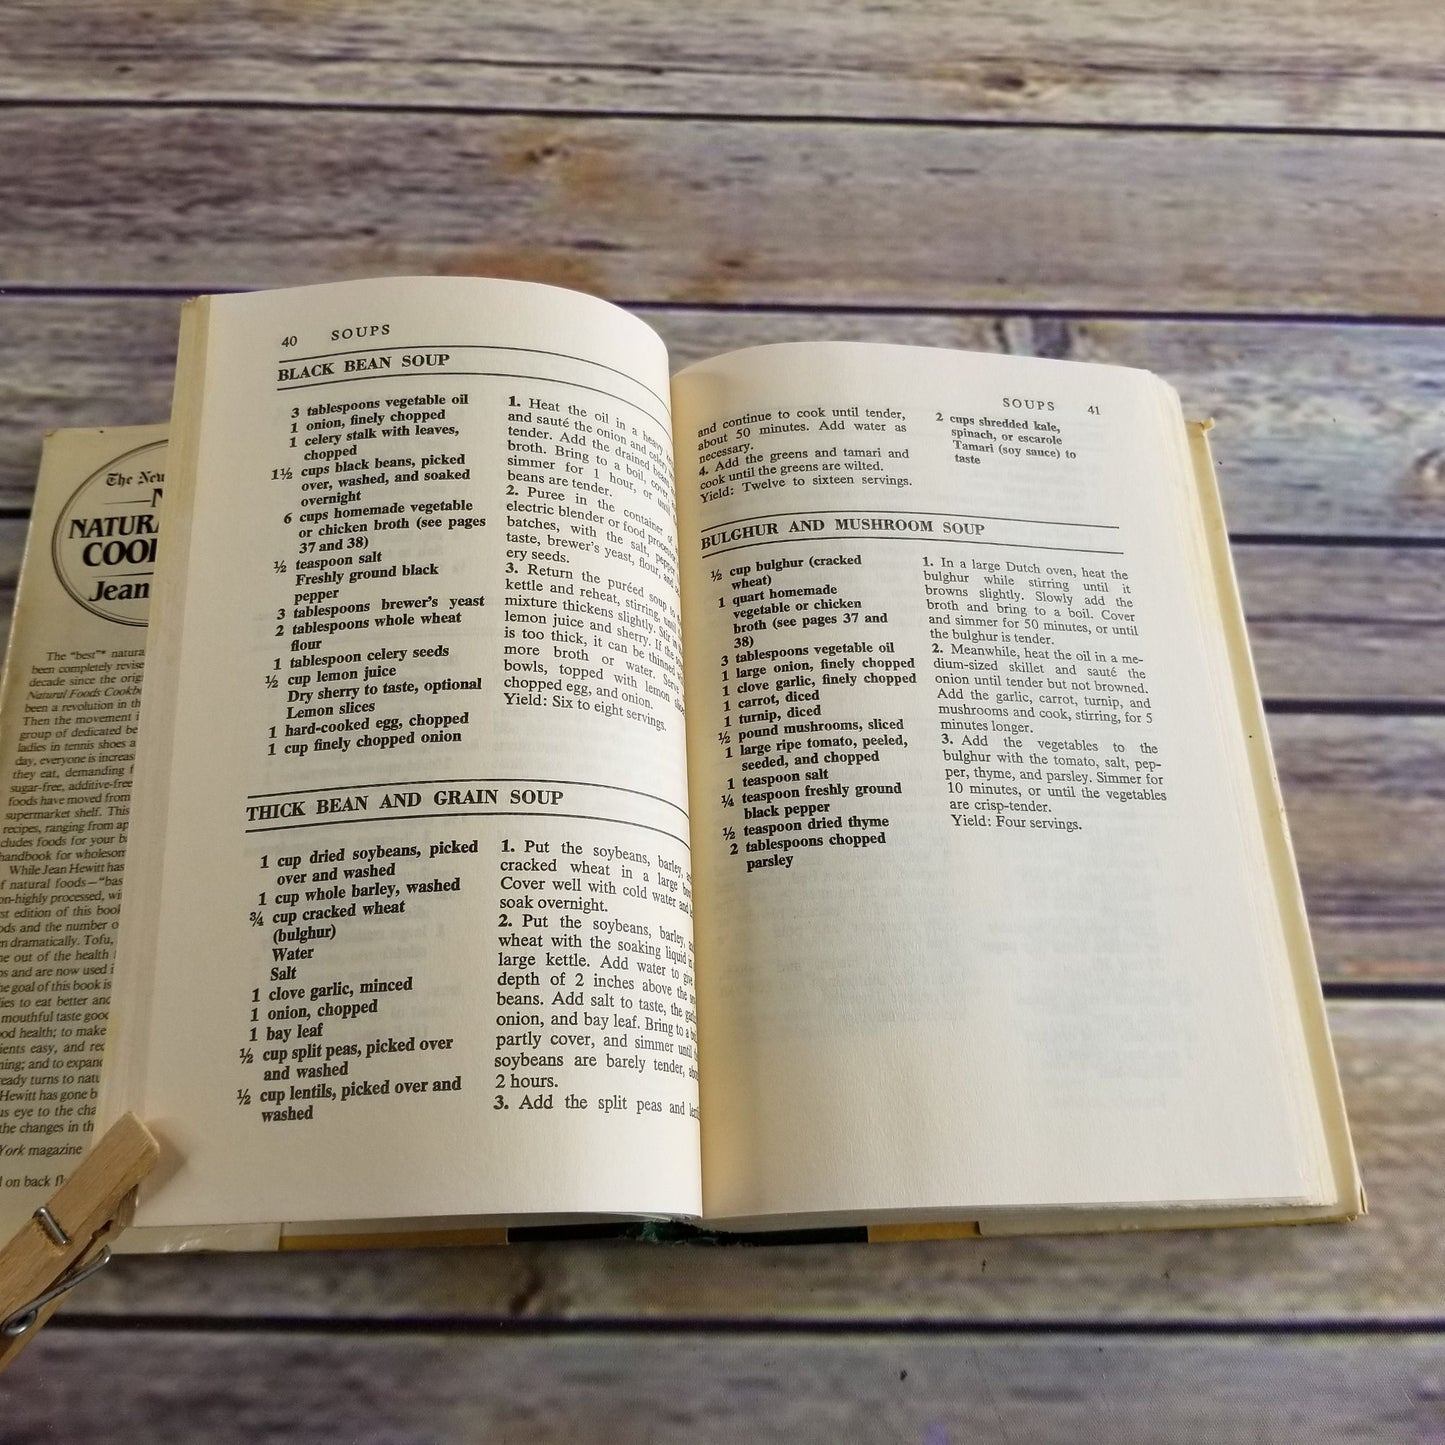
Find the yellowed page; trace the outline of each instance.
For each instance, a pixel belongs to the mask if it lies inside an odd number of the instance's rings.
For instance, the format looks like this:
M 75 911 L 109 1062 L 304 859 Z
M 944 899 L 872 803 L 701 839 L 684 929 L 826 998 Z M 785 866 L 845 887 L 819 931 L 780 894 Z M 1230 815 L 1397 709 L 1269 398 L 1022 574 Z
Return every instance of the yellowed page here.
M 697 1214 L 700 1202 L 692 1015 L 688 837 L 666 367 L 662 343 L 638 321 L 590 297 L 513 283 L 431 279 L 357 283 L 208 301 L 192 309 L 183 340 L 168 525 L 176 535 L 158 583 L 158 620 L 148 673 L 120 967 L 137 1006 L 118 1027 L 109 1108 L 136 1107 L 173 1146 L 171 1171 L 141 1204 L 141 1224 L 585 1213 Z
M 0 708 L 0 774 L 4 779 L 3 839 L 0 843 L 0 1239 L 6 1238 L 56 1189 L 88 1146 L 95 1113 L 108 1012 L 147 614 L 166 454 L 163 426 L 54 431 L 46 437 L 13 621 Z
M 1324 1202 L 1332 1186 L 1177 401 L 1155 378 L 1128 370 L 894 347 L 809 344 L 741 352 L 689 368 L 674 380 L 697 886 L 706 1212 L 710 1218 L 969 1215 L 971 1211 Z

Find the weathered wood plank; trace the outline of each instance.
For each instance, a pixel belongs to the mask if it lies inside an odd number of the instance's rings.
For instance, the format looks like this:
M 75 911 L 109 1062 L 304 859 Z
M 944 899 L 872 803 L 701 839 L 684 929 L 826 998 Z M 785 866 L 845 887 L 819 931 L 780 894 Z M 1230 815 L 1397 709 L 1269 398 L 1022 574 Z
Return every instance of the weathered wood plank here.
M 1445 721 L 1440 718 L 1357 718 L 1306 716 L 1273 717 L 1270 730 L 1322 974 L 1328 980 L 1370 982 L 1445 982 L 1445 744 Z
M 1426 0 L 1374 0 L 1366 21 L 1351 0 L 1270 9 L 1247 0 L 1219 0 L 1206 8 L 1176 0 L 1139 12 L 1127 3 L 1061 7 L 1046 0 L 984 0 L 960 8 L 804 0 L 781 8 L 734 0 L 683 9 L 619 0 L 565 0 L 542 9 L 512 0 L 490 5 L 483 17 L 469 1 L 303 6 L 260 0 L 152 9 L 143 25 L 106 0 L 12 0 L 0 13 L 4 97 L 26 99 L 225 100 L 526 109 L 999 120 L 1150 125 L 1445 129 L 1438 16 Z
M 1439 315 L 1445 312 L 1445 252 L 1438 244 L 1438 197 L 1445 192 L 1445 145 L 1417 138 L 755 122 L 328 111 L 15 107 L 0 112 L 0 157 L 7 158 L 2 236 L 10 282 L 29 285 L 245 286 L 402 271 L 522 275 L 638 301 L 1185 311 Z
M 725 350 L 786 340 L 852 339 L 1063 355 L 1153 369 L 1176 384 L 1190 414 L 1215 416 L 1214 444 L 1231 527 L 1238 533 L 1445 536 L 1445 326 L 1336 326 L 1317 323 L 1057 320 L 970 315 L 795 313 L 646 307 L 641 313 L 666 339 L 677 367 Z M 28 505 L 39 452 L 39 434 L 45 427 L 143 423 L 168 415 L 180 302 L 176 299 L 102 296 L 12 297 L 0 298 L 0 345 L 8 360 L 0 379 L 0 505 Z
M 1076 1334 L 1021 1338 L 881 1334 L 842 1338 L 706 1335 L 675 1338 L 623 1333 L 552 1339 L 294 1334 L 79 1333 L 51 1325 L 0 1384 L 0 1399 L 10 1440 L 203 1440 L 217 1442 L 295 1439 L 351 1445 L 399 1441 L 736 1441 L 967 1441 L 1070 1445 L 1082 1439 L 1149 1445 L 1228 1440 L 1343 1442 L 1437 1438 L 1445 1420 L 1440 1391 L 1441 1340 L 1435 1335 L 1345 1339 L 1259 1335 L 1174 1340 Z
M 1233 549 L 1256 667 L 1267 700 L 1331 699 L 1445 701 L 1445 548 L 1407 549 L 1237 544 Z
M 580 1243 L 517 1246 L 486 1250 L 388 1251 L 365 1255 L 247 1256 L 118 1260 L 67 1307 L 90 1316 L 147 1315 L 455 1320 L 614 1321 L 623 1319 L 976 1323 L 1119 1322 L 1406 1321 L 1439 1317 L 1445 1293 L 1445 1258 L 1437 1244 L 1445 1204 L 1445 1007 L 1435 1003 L 1336 1002 L 1329 1012 L 1372 1214 L 1350 1225 L 1101 1237 L 954 1241 L 909 1245 L 821 1245 L 722 1248 Z
M 1194 410 L 1212 410 L 1233 527 L 1250 534 L 1445 537 L 1439 328 L 1072 320 L 1063 311 L 1445 316 L 1445 257 L 1437 243 L 1445 152 L 1438 139 L 1070 132 L 895 124 L 915 120 L 1435 132 L 1445 129 L 1438 17 L 1425 0 L 1320 0 L 1292 15 L 1242 0 L 1199 6 L 982 1 L 963 9 L 805 0 L 767 11 L 741 0 L 681 11 L 618 0 L 563 0 L 555 6 L 232 0 L 127 13 L 100 0 L 17 0 L 0 12 L 0 99 L 59 101 L 0 114 L 6 279 L 45 287 L 218 287 L 413 269 L 529 275 L 644 302 L 706 351 L 831 327 L 888 340 L 977 335 L 980 344 L 1145 364 L 1178 382 Z M 1439 1384 L 1445 1007 L 1338 1002 L 1332 1009 L 1375 1214 L 1354 1228 L 809 1251 L 541 1248 L 337 1258 L 128 1262 L 79 1304 L 102 1329 L 52 1327 L 0 1386 L 5 1438 L 606 1439 L 652 1437 L 1149 1439 L 1430 1437 L 1445 1432 Z M 1276 718 L 1273 729 L 1327 975 L 1377 981 L 1445 979 L 1445 732 L 1439 719 Z M 1440 697 L 1434 551 L 1239 548 L 1260 668 L 1275 697 Z M 0 301 L 0 506 L 28 496 L 41 426 L 155 419 L 168 404 L 175 303 L 63 297 Z M 464 1334 L 129 1331 L 99 1316 L 148 1308 L 172 1314 L 449 1318 Z M 907 1323 L 1306 1323 L 1323 1317 L 1364 1331 L 1340 1339 L 1279 1333 L 1123 1338 L 1106 1333 L 918 1334 Z M 630 1318 L 880 1325 L 858 1338 L 712 1332 L 630 1336 L 605 1327 Z M 937 308 L 927 317 L 709 315 L 689 303 Z M 90 311 L 51 364 L 52 337 L 4 335 L 38 306 Z M 480 1338 L 469 1329 L 522 1316 L 553 1336 Z M 1429 1322 L 1429 1334 L 1370 1335 L 1373 1320 Z M 15 527 L 0 531 L 0 587 L 14 558 Z M 123 315 L 140 328 L 118 335 L 93 319 Z M 678 120 L 582 120 L 617 110 Z M 969 317 L 965 306 L 1054 316 Z

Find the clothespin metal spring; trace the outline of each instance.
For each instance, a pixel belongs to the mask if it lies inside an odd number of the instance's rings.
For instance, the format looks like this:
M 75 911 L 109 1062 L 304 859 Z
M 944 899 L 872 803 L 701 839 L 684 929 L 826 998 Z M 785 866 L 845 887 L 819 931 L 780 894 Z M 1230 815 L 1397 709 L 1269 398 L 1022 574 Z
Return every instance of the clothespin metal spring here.
M 74 1265 L 49 1288 L 0 1323 L 0 1337 L 13 1339 L 23 1335 L 37 1323 L 41 1309 L 51 1301 L 58 1298 L 103 1268 L 111 1259 L 110 1246 L 102 1246 L 98 1255 L 91 1261 Z M 43 1206 L 35 1212 L 37 1218 L 48 1213 Z M 56 1242 L 69 1243 L 68 1236 Z
M 0 1371 L 8 1366 L 49 1317 L 58 1299 L 104 1266 L 112 1256 L 109 1244 L 129 1220 L 129 1202 L 138 1183 L 156 1163 L 160 1150 L 156 1141 L 135 1116 L 127 1113 L 99 1138 L 47 1201 L 32 1214 L 8 1243 L 0 1242 Z

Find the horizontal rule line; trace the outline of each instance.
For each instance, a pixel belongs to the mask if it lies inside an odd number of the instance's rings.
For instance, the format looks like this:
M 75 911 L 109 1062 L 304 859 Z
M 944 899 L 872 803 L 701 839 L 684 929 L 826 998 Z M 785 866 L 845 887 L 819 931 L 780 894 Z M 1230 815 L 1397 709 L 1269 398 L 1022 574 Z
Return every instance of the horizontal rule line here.
M 966 520 L 988 520 L 1035 525 L 1121 531 L 1120 524 L 1089 523 L 1047 519 L 1002 516 L 990 514 L 973 514 L 924 509 L 830 508 L 825 507 L 811 510 L 803 509 L 753 515 L 733 521 L 699 528 L 704 534 L 728 527 L 748 525 L 756 522 L 789 517 L 818 517 L 852 515 L 867 516 L 910 516 L 956 518 Z
M 764 538 L 709 550 L 703 554 L 706 559 L 749 548 L 799 542 L 817 544 L 825 540 L 829 545 L 867 541 L 911 542 L 915 544 L 939 547 L 938 534 L 887 535 L 872 533 L 846 535 L 836 534 L 825 539 L 815 534 L 801 534 L 796 536 Z M 950 537 L 943 539 L 945 546 L 957 545 L 1003 547 L 1027 550 L 1041 550 L 1109 556 L 1125 556 L 1122 549 L 1099 549 L 1035 544 L 992 542 L 976 539 Z
M 468 810 L 456 812 L 419 813 L 393 813 L 380 820 L 375 815 L 335 818 L 262 827 L 247 827 L 246 834 L 260 834 L 303 829 L 320 828 L 350 824 L 478 817 L 515 817 L 537 819 L 564 819 L 596 822 L 657 833 L 671 839 L 690 852 L 690 846 L 687 841 L 663 828 L 643 823 L 600 816 L 574 813 L 494 810 Z

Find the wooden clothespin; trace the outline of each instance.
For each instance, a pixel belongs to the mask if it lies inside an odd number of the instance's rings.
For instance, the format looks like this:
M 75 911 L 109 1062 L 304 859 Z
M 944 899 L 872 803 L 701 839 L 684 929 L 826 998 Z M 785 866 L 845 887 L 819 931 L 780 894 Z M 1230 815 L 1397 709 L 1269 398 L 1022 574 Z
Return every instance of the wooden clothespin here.
M 111 1258 L 106 1236 L 114 1237 L 128 1223 L 132 1191 L 158 1161 L 160 1151 L 157 1142 L 134 1113 L 120 1118 L 92 1148 L 46 1203 L 0 1251 L 0 1371 L 5 1368 L 50 1316 L 65 1293 L 103 1266 Z

